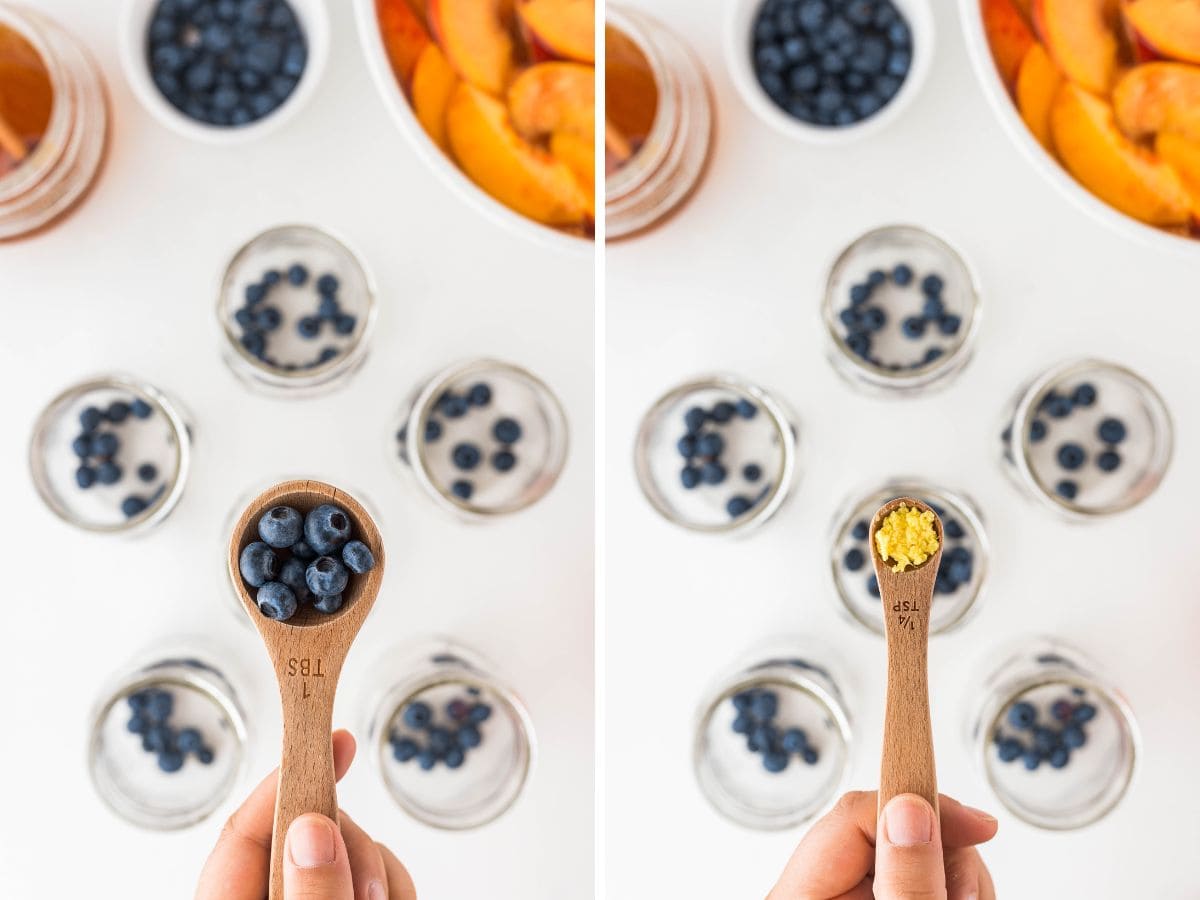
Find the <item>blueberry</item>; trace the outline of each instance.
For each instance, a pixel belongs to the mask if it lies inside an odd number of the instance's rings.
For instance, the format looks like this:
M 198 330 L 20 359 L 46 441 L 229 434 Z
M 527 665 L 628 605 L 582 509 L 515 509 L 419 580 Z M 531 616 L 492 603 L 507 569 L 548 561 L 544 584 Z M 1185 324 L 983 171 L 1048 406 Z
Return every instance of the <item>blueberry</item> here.
M 763 766 L 765 770 L 771 773 L 779 773 L 783 771 L 787 768 L 789 761 L 789 756 L 783 752 L 777 751 L 769 751 L 763 754 Z
M 92 455 L 92 438 L 87 434 L 81 434 L 74 439 L 72 443 L 72 451 L 81 459 L 86 459 Z
M 898 78 L 888 75 L 883 75 L 876 78 L 874 86 L 876 94 L 883 103 L 891 99 L 899 89 L 901 82 Z
M 342 550 L 342 560 L 348 570 L 355 574 L 365 574 L 371 571 L 375 565 L 375 559 L 369 547 L 360 540 L 352 540 L 345 545 Z
M 1069 416 L 1073 408 L 1073 404 L 1070 398 L 1052 391 L 1045 396 L 1039 407 L 1047 413 L 1051 418 L 1060 419 Z
M 410 761 L 417 756 L 419 749 L 417 745 L 413 740 L 407 738 L 403 738 L 392 742 L 392 748 L 393 758 L 397 761 L 402 763 Z
M 903 77 L 908 71 L 911 65 L 912 56 L 910 52 L 906 50 L 894 50 L 888 57 L 886 69 L 889 74 L 899 77 Z
M 520 424 L 514 419 L 506 417 L 497 421 L 493 427 L 492 433 L 495 439 L 502 444 L 514 444 L 521 438 L 522 432 Z
M 1115 450 L 1106 450 L 1097 457 L 1097 464 L 1100 469 L 1105 472 L 1111 472 L 1116 470 L 1120 466 L 1122 461 L 1120 456 Z
M 1051 753 L 1059 744 L 1059 737 L 1057 732 L 1049 728 L 1038 726 L 1033 729 L 1033 743 L 1035 748 L 1045 756 Z
M 316 559 L 319 554 L 309 546 L 306 542 L 301 540 L 292 545 L 291 552 L 293 557 L 303 562 L 310 562 Z
M 269 618 L 279 621 L 285 621 L 289 619 L 296 613 L 298 606 L 298 601 L 295 593 L 291 588 L 279 581 L 269 581 L 259 588 L 256 597 L 257 606 L 262 613 Z
M 688 433 L 681 437 L 677 443 L 677 449 L 680 455 L 685 458 L 690 458 L 696 455 L 696 436 Z
M 489 705 L 482 703 L 476 703 L 471 709 L 468 719 L 472 724 L 478 725 L 490 718 L 492 710 Z
M 483 736 L 479 733 L 479 729 L 472 725 L 463 725 L 455 736 L 456 743 L 464 750 L 469 750 L 475 748 L 485 741 Z
M 96 478 L 99 483 L 103 485 L 111 485 L 115 484 L 121 480 L 123 473 L 121 467 L 111 460 L 104 460 L 96 469 Z
M 1060 466 L 1069 471 L 1077 470 L 1086 462 L 1086 453 L 1082 447 L 1074 443 L 1068 443 L 1061 445 L 1057 452 L 1057 459 Z
M 176 740 L 177 749 L 184 754 L 198 752 L 203 746 L 203 741 L 200 733 L 196 728 L 182 728 L 178 734 Z
M 482 381 L 471 386 L 466 395 L 468 403 L 472 406 L 482 407 L 487 405 L 491 402 L 492 396 L 492 391 L 490 386 Z
M 865 565 L 865 555 L 859 548 L 855 547 L 846 551 L 843 558 L 843 566 L 850 571 L 858 571 Z
M 283 57 L 283 49 L 281 44 L 278 40 L 271 38 L 265 38 L 256 41 L 246 48 L 243 55 L 243 62 L 250 69 L 263 75 L 271 75 L 278 71 Z
M 89 406 L 82 410 L 79 415 L 79 420 L 84 433 L 89 433 L 95 430 L 100 425 L 104 418 L 103 413 L 97 408 L 93 406 Z
M 924 319 L 916 316 L 912 316 L 905 319 L 902 324 L 902 330 L 905 337 L 915 340 L 921 338 L 925 334 L 926 323 Z
M 75 475 L 75 479 L 78 486 L 82 489 L 87 489 L 93 486 L 96 480 L 96 473 L 94 469 L 86 465 L 82 465 L 77 468 Z
M 758 481 L 762 475 L 762 468 L 753 462 L 744 466 L 742 472 L 743 478 L 747 481 L 753 483 Z
M 961 317 L 953 314 L 949 314 L 941 317 L 938 321 L 938 326 L 940 331 L 943 335 L 950 336 L 957 334 L 961 327 L 962 323 Z
M 822 112 L 833 114 L 842 106 L 844 98 L 843 94 L 839 89 L 832 87 L 824 87 L 818 94 L 816 100 L 818 112 Z
M 693 433 L 698 431 L 708 421 L 708 413 L 700 407 L 692 407 L 685 413 L 684 420 L 688 431 Z
M 305 316 L 300 319 L 297 324 L 297 331 L 301 337 L 307 340 L 311 340 L 315 338 L 319 335 L 321 322 L 319 318 L 312 316 Z
M 754 59 L 756 70 L 762 72 L 780 72 L 787 66 L 787 60 L 782 49 L 774 44 L 767 44 L 759 47 L 755 52 Z
M 1119 444 L 1126 438 L 1127 434 L 1126 426 L 1118 419 L 1110 417 L 1103 420 L 1098 427 L 1098 434 L 1101 440 L 1109 444 Z
M 254 313 L 254 325 L 259 331 L 268 332 L 278 329 L 282 321 L 282 316 L 278 308 L 271 306 L 263 306 Z
M 955 593 L 960 586 L 959 581 L 947 570 L 939 571 L 936 577 L 935 582 L 935 594 L 947 595 Z
M 139 734 L 143 734 L 149 729 L 150 725 L 149 721 L 139 713 L 135 712 L 127 722 L 127 730 L 132 733 Z
M 309 591 L 306 580 L 306 563 L 299 559 L 294 557 L 289 559 L 282 564 L 278 580 L 292 590 L 299 602 L 308 598 Z
M 748 712 L 753 704 L 754 697 L 756 692 L 752 690 L 748 691 L 742 691 L 734 695 L 731 700 L 734 707 L 740 712 Z
M 754 719 L 750 714 L 744 712 L 738 714 L 734 719 L 731 727 L 733 732 L 738 734 L 749 735 L 755 726 Z
M 731 420 L 735 414 L 736 409 L 733 404 L 726 401 L 720 401 L 715 403 L 710 413 L 710 418 L 717 423 L 725 423 Z
M 165 750 L 157 754 L 157 764 L 160 770 L 166 773 L 173 773 L 179 771 L 183 765 L 183 755 L 177 751 Z
M 154 722 L 164 722 L 172 715 L 174 703 L 173 695 L 166 690 L 154 689 L 147 692 L 144 712 L 149 719 Z
M 701 480 L 701 474 L 700 470 L 692 466 L 685 466 L 680 473 L 680 478 L 682 486 L 686 489 L 691 490 L 700 484 Z
M 514 454 L 508 450 L 500 450 L 492 455 L 491 460 L 493 468 L 500 472 L 506 472 L 510 471 L 515 467 L 517 460 Z
M 810 32 L 816 31 L 824 24 L 827 12 L 825 4 L 819 0 L 807 0 L 798 7 L 797 17 L 800 25 L 804 30 Z
M 109 458 L 113 457 L 118 453 L 120 446 L 119 438 L 114 433 L 101 433 L 93 436 L 91 440 L 90 451 L 90 455 L 101 458 Z
M 347 314 L 340 314 L 334 321 L 334 327 L 338 334 L 345 336 L 352 335 L 356 327 L 357 320 L 355 316 Z
M 434 727 L 429 729 L 428 736 L 428 747 L 440 757 L 444 755 L 454 744 L 454 740 L 453 736 L 447 729 L 439 727 Z
M 1022 763 L 1027 770 L 1032 771 L 1036 770 L 1039 766 L 1042 760 L 1041 754 L 1035 749 L 1028 749 L 1022 753 Z
M 778 710 L 778 696 L 774 691 L 762 690 L 755 693 L 751 706 L 751 712 L 758 720 L 768 720 L 774 718 Z
M 1074 500 L 1078 493 L 1078 484 L 1070 479 L 1065 479 L 1058 482 L 1055 486 L 1054 490 L 1057 495 L 1067 500 Z
M 278 100 L 269 92 L 259 92 L 252 95 L 250 99 L 250 106 L 255 118 L 263 118 L 276 108 L 278 104 Z
M 451 769 L 456 769 L 462 766 L 465 759 L 465 755 L 462 749 L 453 745 L 443 754 L 443 759 L 447 767 Z
M 872 306 L 865 309 L 862 314 L 861 320 L 864 327 L 868 330 L 873 332 L 877 332 L 883 329 L 887 322 L 887 317 L 885 311 L 879 307 Z
M 187 88 L 191 91 L 196 93 L 207 91 L 213 86 L 216 78 L 216 70 L 214 62 L 209 58 L 203 58 L 188 67 L 184 74 L 184 81 Z
M 324 297 L 334 296 L 339 289 L 340 283 L 337 277 L 330 273 L 325 273 L 318 278 L 316 282 L 316 287 L 319 294 Z
M 279 560 L 271 547 L 262 541 L 255 541 L 247 546 L 239 556 L 239 569 L 244 580 L 252 587 L 259 587 L 275 579 L 279 573 Z
M 240 342 L 244 349 L 253 356 L 260 357 L 265 353 L 266 343 L 264 336 L 260 333 L 256 332 L 252 332 L 243 335 Z
M 348 584 L 349 574 L 344 564 L 339 560 L 329 556 L 322 556 L 308 566 L 305 573 L 306 583 L 313 594 L 319 597 L 333 596 L 341 593 Z
M 758 410 L 757 406 L 748 399 L 742 398 L 736 402 L 735 407 L 738 417 L 745 419 L 751 419 L 756 415 Z
M 810 766 L 816 765 L 819 759 L 819 754 L 817 750 L 810 746 L 806 746 L 800 754 L 804 762 Z
M 335 296 L 323 296 L 318 303 L 318 315 L 321 319 L 333 322 L 338 318 L 341 313 L 340 304 Z
M 1023 755 L 1024 748 L 1020 741 L 1013 738 L 1005 738 L 999 742 L 997 755 L 1001 761 L 1007 763 L 1012 762 Z
M 293 263 L 287 270 L 286 275 L 288 282 L 294 286 L 302 286 L 308 279 L 309 273 L 306 267 L 299 263 Z
M 481 459 L 482 453 L 475 444 L 465 442 L 455 445 L 452 452 L 452 459 L 455 466 L 460 470 L 469 471 L 477 467 Z
M 958 520 L 954 519 L 947 519 L 944 524 L 945 535 L 950 539 L 957 540 L 964 538 L 966 534 L 965 530 Z
M 1039 419 L 1034 419 L 1030 427 L 1030 432 L 1029 436 L 1030 442 L 1035 443 L 1042 441 L 1046 437 L 1048 429 L 1044 422 Z
M 317 553 L 325 555 L 335 552 L 349 540 L 351 533 L 351 524 L 348 514 L 338 506 L 331 504 L 322 504 L 307 514 L 304 524 L 304 539 Z
M 1096 706 L 1086 703 L 1081 703 L 1075 709 L 1072 715 L 1072 721 L 1076 724 L 1083 724 L 1093 719 L 1097 712 Z
M 870 299 L 872 292 L 872 286 L 868 283 L 860 283 L 852 286 L 850 290 L 850 297 L 852 305 L 858 306 L 865 303 Z
M 1070 724 L 1064 729 L 1062 735 L 1062 740 L 1065 747 L 1072 749 L 1076 749 L 1083 746 L 1086 742 L 1086 734 L 1080 726 L 1075 724 Z
M 821 55 L 819 62 L 821 71 L 830 74 L 840 74 L 846 69 L 846 61 L 841 55 L 834 51 L 828 51 Z
M 435 419 L 431 418 L 427 420 L 425 427 L 425 441 L 428 443 L 436 442 L 441 437 L 443 430 L 441 423 Z M 401 434 L 398 434 L 398 440 L 403 441 L 403 428 Z
M 841 310 L 839 314 L 839 319 L 851 335 L 865 330 L 862 315 L 858 309 L 852 306 Z
M 453 481 L 451 487 L 451 491 L 453 495 L 463 500 L 469 500 L 473 493 L 473 484 L 468 480 L 460 480 Z
M 433 717 L 432 711 L 428 704 L 421 701 L 414 701 L 407 706 L 403 713 L 403 722 L 409 728 L 415 730 L 422 730 L 429 726 Z
M 729 516 L 735 519 L 747 513 L 753 505 L 751 500 L 741 495 L 737 495 L 729 499 L 726 505 L 726 509 Z
M 421 769 L 427 771 L 431 770 L 436 766 L 437 760 L 437 756 L 432 750 L 424 749 L 418 753 L 416 759 Z
M 704 457 L 717 457 L 722 453 L 725 447 L 724 440 L 720 434 L 715 432 L 709 432 L 700 436 L 695 445 L 697 455 Z
M 331 615 L 339 610 L 343 606 L 344 599 L 342 593 L 318 597 L 313 601 L 313 607 L 316 611 L 326 615 Z
M 789 753 L 800 753 L 808 744 L 806 733 L 802 729 L 792 728 L 785 731 L 782 736 L 780 742 L 781 749 Z
M 1025 701 L 1020 701 L 1013 704 L 1007 714 L 1007 720 L 1012 727 L 1018 730 L 1028 730 L 1032 728 L 1036 720 L 1037 714 L 1033 705 Z
M 869 523 L 865 520 L 858 520 L 851 530 L 851 534 L 854 539 L 861 541 L 867 540 L 869 536 Z
M 322 349 L 318 357 L 317 364 L 322 364 L 331 360 L 338 356 L 340 351 L 336 347 L 328 346 Z
M 778 738 L 777 728 L 769 724 L 761 723 L 755 726 L 748 737 L 747 746 L 751 751 L 763 753 L 770 752 L 777 742 Z
M 244 331 L 256 329 L 254 310 L 251 307 L 247 306 L 237 310 L 234 317 L 236 322 Z
M 1059 769 L 1063 768 L 1068 764 L 1070 757 L 1070 752 L 1068 748 L 1060 746 L 1054 749 L 1049 756 L 1049 762 L 1052 768 Z
M 848 336 L 845 342 L 847 347 L 850 352 L 865 359 L 869 355 L 871 347 L 871 338 L 867 334 L 859 332 Z
M 303 538 L 303 516 L 294 508 L 281 505 L 272 508 L 260 517 L 258 524 L 258 534 L 263 541 L 274 548 L 281 549 L 291 547 Z
M 303 73 L 307 58 L 307 50 L 302 42 L 294 42 L 289 44 L 285 53 L 282 70 L 284 74 L 298 78 Z
M 131 519 L 140 514 L 147 508 L 147 504 L 145 500 L 135 495 L 131 495 L 123 499 L 121 506 L 121 510 L 123 514 L 127 519 Z
M 725 480 L 727 473 L 725 467 L 718 462 L 713 461 L 704 463 L 700 470 L 701 481 L 706 484 L 711 485 L 716 485 L 721 483 Z

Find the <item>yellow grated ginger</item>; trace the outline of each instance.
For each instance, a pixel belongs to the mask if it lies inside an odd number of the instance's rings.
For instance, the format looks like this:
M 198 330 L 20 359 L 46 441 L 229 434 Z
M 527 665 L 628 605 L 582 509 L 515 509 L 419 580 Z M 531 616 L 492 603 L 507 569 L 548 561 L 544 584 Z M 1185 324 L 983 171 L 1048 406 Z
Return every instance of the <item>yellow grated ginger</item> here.
M 899 573 L 925 562 L 939 547 L 938 537 L 934 526 L 935 514 L 930 510 L 923 511 L 901 504 L 885 518 L 876 531 L 875 542 L 881 559 L 885 562 L 894 561 L 893 571 Z

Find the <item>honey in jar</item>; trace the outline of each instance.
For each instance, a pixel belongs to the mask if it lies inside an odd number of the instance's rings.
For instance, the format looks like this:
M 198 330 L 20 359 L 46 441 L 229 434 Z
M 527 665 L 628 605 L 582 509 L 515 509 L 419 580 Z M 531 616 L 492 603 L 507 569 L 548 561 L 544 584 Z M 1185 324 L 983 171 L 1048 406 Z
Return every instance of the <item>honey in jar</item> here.
M 40 55 L 24 36 L 0 23 L 0 179 L 12 171 L 37 147 L 47 129 L 54 101 L 54 94 L 48 70 Z

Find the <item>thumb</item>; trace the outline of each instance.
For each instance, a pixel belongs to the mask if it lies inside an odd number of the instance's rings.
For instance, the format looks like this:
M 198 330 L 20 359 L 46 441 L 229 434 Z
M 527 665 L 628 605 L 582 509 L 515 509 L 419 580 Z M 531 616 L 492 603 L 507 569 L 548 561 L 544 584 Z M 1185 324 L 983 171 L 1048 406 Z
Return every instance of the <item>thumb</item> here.
M 288 829 L 285 842 L 284 877 L 284 895 L 287 900 L 353 900 L 352 877 L 347 850 L 338 826 L 330 819 L 320 814 L 310 813 L 298 817 Z
M 881 814 L 877 832 L 874 893 L 877 900 L 944 900 L 947 896 L 940 828 L 932 807 L 925 799 L 913 794 L 901 794 L 889 801 Z

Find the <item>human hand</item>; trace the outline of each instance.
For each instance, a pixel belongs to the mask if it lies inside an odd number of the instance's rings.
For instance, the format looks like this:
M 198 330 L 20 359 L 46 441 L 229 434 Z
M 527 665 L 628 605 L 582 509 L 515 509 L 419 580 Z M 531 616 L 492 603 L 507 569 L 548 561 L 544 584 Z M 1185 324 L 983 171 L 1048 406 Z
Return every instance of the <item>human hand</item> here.
M 342 811 L 339 826 L 325 816 L 313 813 L 298 817 L 289 828 L 285 842 L 284 889 L 286 900 L 416 900 L 415 888 L 406 869 L 387 847 L 375 842 Z M 202 872 L 194 900 L 263 900 L 268 894 L 271 842 L 278 776 L 276 769 L 256 787 L 240 808 L 229 817 Z M 340 781 L 354 759 L 356 744 L 350 733 L 341 729 L 332 735 L 335 776 Z
M 799 845 L 767 900 L 960 900 L 995 900 L 993 881 L 975 846 L 993 838 L 997 829 L 996 818 L 939 794 L 940 833 L 931 807 L 924 799 L 910 794 L 892 798 L 877 820 L 877 792 L 852 792 L 844 795 L 831 812 L 815 823 Z

